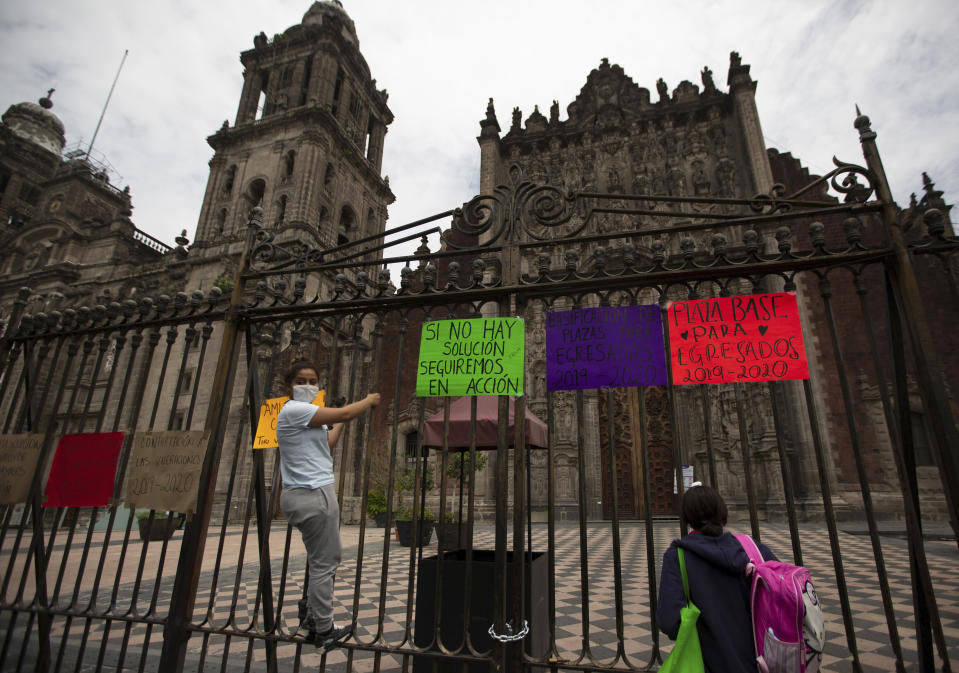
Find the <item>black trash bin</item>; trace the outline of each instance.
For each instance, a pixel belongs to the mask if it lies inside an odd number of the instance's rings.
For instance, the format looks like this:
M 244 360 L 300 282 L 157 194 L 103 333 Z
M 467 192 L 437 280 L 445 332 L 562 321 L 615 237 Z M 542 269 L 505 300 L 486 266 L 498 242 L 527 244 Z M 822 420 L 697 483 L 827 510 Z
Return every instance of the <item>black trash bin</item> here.
M 493 594 L 495 567 L 493 550 L 473 550 L 472 585 L 466 588 L 466 549 L 444 551 L 441 584 L 441 638 L 446 649 L 457 649 L 464 640 L 464 624 L 466 592 L 471 591 L 470 631 L 473 647 L 481 652 L 492 650 L 493 642 L 488 631 L 493 622 Z M 525 618 L 529 624 L 529 632 L 522 642 L 527 653 L 538 657 L 544 655 L 548 647 L 547 617 L 548 569 L 546 552 L 526 552 L 528 561 L 527 570 L 527 601 Z M 416 612 L 414 622 L 414 645 L 425 648 L 433 640 L 436 578 L 438 560 L 436 555 L 423 558 L 417 573 Z M 414 656 L 413 673 L 432 673 L 434 657 L 420 655 Z M 439 673 L 462 673 L 462 660 L 440 659 L 438 665 Z M 507 572 L 507 615 L 512 614 L 512 585 L 509 566 Z M 468 665 L 469 673 L 490 673 L 489 664 L 476 662 Z M 507 563 L 512 564 L 515 555 L 509 551 Z M 523 628 L 522 624 L 512 625 L 516 633 Z M 438 646 L 434 643 L 431 650 L 439 651 Z

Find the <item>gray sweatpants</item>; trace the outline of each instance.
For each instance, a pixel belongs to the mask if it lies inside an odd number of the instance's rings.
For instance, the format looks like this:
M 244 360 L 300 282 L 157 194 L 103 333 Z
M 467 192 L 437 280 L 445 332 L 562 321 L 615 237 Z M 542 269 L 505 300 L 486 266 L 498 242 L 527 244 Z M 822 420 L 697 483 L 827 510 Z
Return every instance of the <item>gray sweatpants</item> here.
M 334 485 L 330 484 L 318 489 L 294 488 L 284 488 L 281 495 L 281 505 L 289 523 L 299 529 L 306 550 L 309 573 L 308 606 L 318 632 L 324 632 L 333 626 L 333 581 L 336 570 L 341 560 L 341 544 L 339 532 L 339 510 Z

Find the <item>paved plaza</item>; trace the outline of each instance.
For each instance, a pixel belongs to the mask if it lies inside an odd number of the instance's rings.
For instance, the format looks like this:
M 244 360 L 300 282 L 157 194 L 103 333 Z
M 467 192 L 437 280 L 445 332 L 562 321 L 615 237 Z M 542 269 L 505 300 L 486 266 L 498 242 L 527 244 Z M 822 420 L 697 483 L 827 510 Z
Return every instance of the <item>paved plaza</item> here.
M 569 523 L 556 526 L 555 655 L 558 664 L 644 668 L 651 660 L 653 641 L 649 620 L 648 571 L 645 527 L 640 523 L 628 522 L 621 525 L 623 652 L 617 659 L 617 623 L 612 535 L 609 523 L 592 523 L 586 529 L 588 600 L 583 599 L 580 528 Z M 356 607 L 357 627 L 353 644 L 407 647 L 415 625 L 415 584 L 408 573 L 410 550 L 391 540 L 385 587 L 382 583 L 384 529 L 366 528 L 359 595 L 354 594 L 360 527 L 346 525 L 342 530 L 344 558 L 335 586 L 337 616 L 343 619 Z M 63 544 L 55 545 L 50 567 L 66 569 L 56 605 L 91 606 L 100 613 L 114 601 L 116 612 L 164 615 L 171 595 L 181 533 L 176 533 L 161 561 L 162 543 L 152 543 L 141 558 L 142 542 L 131 540 L 114 597 L 113 575 L 121 550 L 120 538 L 114 537 L 107 552 L 108 573 L 94 600 L 90 589 L 96 556 L 87 561 L 80 594 L 71 593 L 81 557 L 76 546 L 63 564 Z M 216 628 L 262 629 L 262 612 L 257 596 L 258 555 L 254 535 L 244 537 L 242 527 L 232 525 L 222 537 L 211 530 L 194 618 Z M 103 670 L 139 670 L 143 641 L 149 640 L 144 670 L 155 670 L 162 631 L 137 622 L 131 626 L 125 655 L 122 651 L 126 624 L 116 619 L 108 628 L 105 619 L 74 619 L 70 625 L 61 616 L 54 623 L 54 657 L 62 656 L 63 670 L 92 671 L 99 656 L 110 665 Z M 859 525 L 840 526 L 842 560 L 852 605 L 855 637 L 865 671 L 873 673 L 895 670 L 890 637 L 882 607 L 870 540 Z M 802 527 L 804 562 L 814 576 L 827 620 L 826 672 L 851 671 L 850 657 L 835 582 L 835 571 L 824 525 Z M 265 671 L 265 652 L 262 640 L 216 634 L 191 637 L 186 671 Z M 954 539 L 928 535 L 926 550 L 952 662 L 959 661 L 959 553 Z M 908 559 L 901 527 L 885 527 L 881 541 L 907 670 L 915 670 L 916 652 Z M 295 531 L 290 538 L 289 564 L 284 568 L 283 556 L 288 530 L 279 521 L 270 538 L 274 596 L 281 620 L 280 634 L 287 638 L 298 626 L 296 601 L 301 597 L 305 555 Z M 13 637 L 2 671 L 16 671 L 32 659 L 35 630 L 23 650 L 19 645 L 27 619 L 21 616 L 11 627 L 9 612 L 0 613 L 3 629 Z M 281 671 L 317 670 L 322 660 L 313 647 L 295 640 L 277 644 Z M 374 657 L 370 652 L 349 647 L 327 654 L 327 670 L 344 671 L 349 656 L 355 671 L 374 671 Z M 784 560 L 791 560 L 791 545 L 786 527 L 764 525 L 762 539 Z M 679 530 L 675 520 L 654 524 L 654 551 L 657 579 L 663 551 Z M 474 545 L 476 549 L 493 549 L 494 535 L 491 524 L 478 525 Z M 547 549 L 547 528 L 535 523 L 531 543 L 535 552 Z M 403 657 L 384 653 L 379 663 L 380 670 L 401 670 Z M 0 567 L 8 566 L 10 544 L 0 552 Z M 99 553 L 103 532 L 93 535 L 94 554 Z M 136 569 L 143 559 L 145 571 L 142 582 L 136 583 Z M 422 555 L 436 555 L 436 537 Z M 5 604 L 13 598 L 15 581 L 3 596 Z M 222 564 L 215 566 L 217 551 L 222 543 Z M 659 636 L 665 652 L 670 644 L 666 636 Z M 536 642 L 548 642 L 548 634 L 539 633 Z M 22 588 L 26 597 L 33 591 L 29 582 Z M 380 621 L 381 593 L 386 596 Z M 158 574 L 161 578 L 158 588 L 152 579 Z

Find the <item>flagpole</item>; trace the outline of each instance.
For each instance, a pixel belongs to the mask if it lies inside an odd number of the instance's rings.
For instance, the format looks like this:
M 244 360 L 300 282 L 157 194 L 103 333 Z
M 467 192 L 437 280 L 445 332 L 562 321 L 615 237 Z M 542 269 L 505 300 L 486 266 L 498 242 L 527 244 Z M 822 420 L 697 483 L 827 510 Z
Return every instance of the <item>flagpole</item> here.
M 86 158 L 89 159 L 93 146 L 103 120 L 105 113 L 110 101 L 127 56 L 129 50 L 125 49 L 121 62 L 108 94 L 107 98 L 104 105 L 86 153 Z

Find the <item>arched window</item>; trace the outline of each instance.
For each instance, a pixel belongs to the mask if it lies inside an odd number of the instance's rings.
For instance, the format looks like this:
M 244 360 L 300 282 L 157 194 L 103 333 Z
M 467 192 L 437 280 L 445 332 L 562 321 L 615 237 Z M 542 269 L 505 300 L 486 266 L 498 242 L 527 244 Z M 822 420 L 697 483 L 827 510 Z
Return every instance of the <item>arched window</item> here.
M 291 150 L 285 155 L 285 175 L 290 178 L 293 174 L 295 159 L 295 151 Z
M 312 73 L 312 59 L 308 56 L 305 60 L 302 87 L 300 92 L 298 104 L 301 106 L 306 104 L 308 101 L 309 86 Z
M 342 67 L 338 67 L 337 73 L 334 85 L 333 98 L 331 108 L 332 115 L 336 117 L 340 100 L 342 87 L 345 75 Z
M 347 205 L 342 208 L 339 221 L 337 240 L 337 245 L 343 245 L 349 242 L 350 238 L 354 230 L 356 222 L 355 215 L 351 207 Z
M 364 154 L 368 159 L 372 160 L 372 139 L 375 128 L 375 119 L 371 113 L 368 120 L 366 132 L 364 136 L 363 147 Z
M 269 97 L 269 71 L 262 71 L 260 77 L 260 90 L 258 94 L 257 110 L 254 118 L 258 120 L 272 113 L 272 103 Z
M 405 446 L 406 468 L 408 472 L 414 472 L 416 465 L 416 449 L 420 437 L 418 432 L 414 430 L 406 434 L 405 439 Z M 425 463 L 429 455 L 429 449 L 426 447 L 422 447 L 421 456 Z
M 251 206 L 258 206 L 262 203 L 266 185 L 264 180 L 259 178 L 251 181 L 246 198 L 250 201 Z
M 335 170 L 332 163 L 329 163 L 326 168 L 324 178 L 324 187 L 327 189 L 331 189 L 332 185 L 335 175 Z
M 350 114 L 353 119 L 353 121 L 359 123 L 362 113 L 363 104 L 359 95 L 354 93 L 351 97 L 350 106 L 349 105 Z
M 237 168 L 236 165 L 232 165 L 227 169 L 225 179 L 223 185 L 223 191 L 227 194 L 231 194 L 233 189 L 235 178 Z
M 279 223 L 284 222 L 287 204 L 287 195 L 281 195 L 278 201 L 278 207 L 277 222 Z
M 375 212 L 373 208 L 369 208 L 367 214 L 365 226 L 365 234 L 369 235 L 375 232 L 376 228 L 374 220 L 375 216 Z
M 220 210 L 216 217 L 215 235 L 219 236 L 223 234 L 224 232 L 227 215 L 227 211 L 225 208 Z

